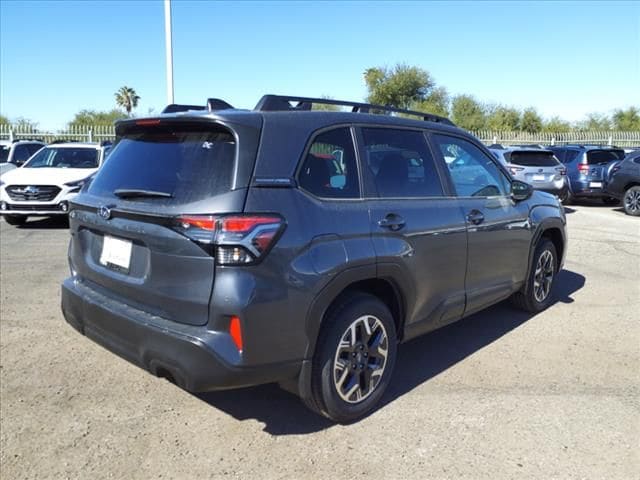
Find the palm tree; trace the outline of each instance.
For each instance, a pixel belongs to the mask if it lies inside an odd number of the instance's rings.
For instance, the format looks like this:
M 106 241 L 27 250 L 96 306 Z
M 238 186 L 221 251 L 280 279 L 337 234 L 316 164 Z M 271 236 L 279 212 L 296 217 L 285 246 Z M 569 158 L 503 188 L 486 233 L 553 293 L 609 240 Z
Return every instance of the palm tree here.
M 115 94 L 116 104 L 126 110 L 128 116 L 130 116 L 132 109 L 136 108 L 140 99 L 134 89 L 126 86 L 122 86 Z

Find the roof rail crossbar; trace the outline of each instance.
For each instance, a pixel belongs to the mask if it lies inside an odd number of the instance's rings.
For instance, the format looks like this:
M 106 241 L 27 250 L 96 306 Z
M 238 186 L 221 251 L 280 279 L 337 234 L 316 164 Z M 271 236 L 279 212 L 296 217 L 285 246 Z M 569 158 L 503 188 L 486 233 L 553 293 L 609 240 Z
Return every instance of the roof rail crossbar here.
M 437 115 L 387 106 L 321 98 L 301 97 L 274 95 L 264 95 L 253 110 L 260 111 L 306 111 L 311 110 L 313 104 L 331 105 L 351 107 L 353 113 L 359 113 L 384 112 L 388 114 L 393 113 L 400 113 L 419 117 L 426 121 L 435 122 L 455 126 L 449 119 Z

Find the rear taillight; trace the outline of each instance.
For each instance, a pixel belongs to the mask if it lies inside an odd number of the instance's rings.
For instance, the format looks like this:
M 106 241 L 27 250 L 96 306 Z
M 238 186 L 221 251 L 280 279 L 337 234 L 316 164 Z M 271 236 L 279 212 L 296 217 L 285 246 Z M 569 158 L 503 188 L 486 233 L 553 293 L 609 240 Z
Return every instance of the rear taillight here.
M 523 168 L 525 167 L 519 167 L 509 166 L 508 168 L 509 172 L 513 175 L 515 175 L 519 172 L 525 169 Z
M 219 216 L 209 215 L 184 215 L 176 218 L 173 228 L 202 246 L 216 258 L 217 265 L 246 265 L 256 263 L 262 259 L 273 246 L 284 229 L 285 223 L 281 216 L 274 215 L 240 214 Z
M 564 167 L 556 167 L 556 169 L 555 169 L 559 174 L 563 176 L 567 174 L 567 169 Z
M 589 173 L 589 165 L 583 164 L 579 164 L 578 167 L 579 173 L 583 175 L 588 175 Z

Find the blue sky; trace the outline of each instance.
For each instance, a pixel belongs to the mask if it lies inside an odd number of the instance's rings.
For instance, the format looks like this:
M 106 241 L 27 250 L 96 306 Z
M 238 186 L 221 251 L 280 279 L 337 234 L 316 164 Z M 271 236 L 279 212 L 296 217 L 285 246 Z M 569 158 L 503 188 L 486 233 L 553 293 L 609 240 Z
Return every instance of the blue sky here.
M 207 97 L 220 97 L 238 107 L 252 108 L 264 92 L 311 96 L 328 95 L 338 99 L 361 100 L 367 95 L 362 74 L 366 68 L 403 62 L 426 69 L 452 94 L 471 93 L 481 100 L 520 107 L 534 106 L 546 117 L 558 115 L 569 120 L 580 120 L 587 112 L 603 112 L 640 103 L 640 2 L 390 2 L 214 2 L 173 0 L 174 77 L 176 102 L 202 104 Z M 161 110 L 166 103 L 163 1 L 159 0 L 135 1 L 39 2 L 0 0 L 0 112 L 10 118 L 25 117 L 38 122 L 41 128 L 62 128 L 80 108 L 106 110 L 114 107 L 114 93 L 122 84 L 134 87 L 142 98 L 137 114 L 146 114 L 150 109 Z

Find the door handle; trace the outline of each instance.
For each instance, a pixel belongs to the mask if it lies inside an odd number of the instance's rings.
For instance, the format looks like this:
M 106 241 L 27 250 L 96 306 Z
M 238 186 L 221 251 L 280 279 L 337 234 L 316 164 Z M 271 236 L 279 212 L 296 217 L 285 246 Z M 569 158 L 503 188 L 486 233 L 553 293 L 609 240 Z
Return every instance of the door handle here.
M 467 216 L 467 220 L 471 223 L 475 225 L 479 225 L 480 224 L 484 221 L 485 217 L 484 217 L 483 213 L 478 210 L 472 210 Z
M 394 214 L 388 214 L 382 219 L 377 222 L 380 227 L 388 229 L 392 231 L 397 231 L 401 229 L 405 226 L 405 220 L 401 216 Z

